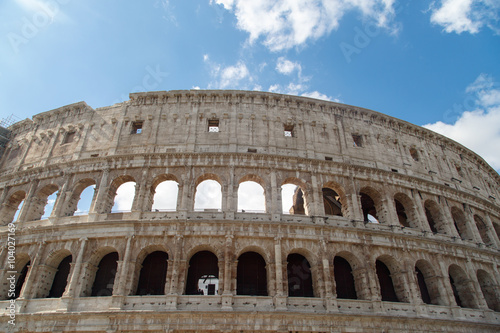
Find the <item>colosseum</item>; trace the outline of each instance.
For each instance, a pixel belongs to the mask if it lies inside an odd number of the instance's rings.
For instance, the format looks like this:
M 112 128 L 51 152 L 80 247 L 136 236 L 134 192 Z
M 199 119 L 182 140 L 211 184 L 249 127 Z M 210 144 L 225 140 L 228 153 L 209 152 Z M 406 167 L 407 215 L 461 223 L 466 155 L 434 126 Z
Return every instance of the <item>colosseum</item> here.
M 500 175 L 478 155 L 459 144 L 429 130 L 371 110 L 321 100 L 263 92 L 190 90 L 132 93 L 128 101 L 95 110 L 83 101 L 39 114 L 8 127 L 8 139 L 0 153 L 0 234 L 2 238 L 0 277 L 0 330 L 16 332 L 387 332 L 498 332 L 500 328 Z M 127 208 L 116 206 L 118 192 L 131 203 Z M 203 195 L 210 198 L 210 206 L 203 206 Z M 131 192 L 119 192 L 131 183 Z M 249 201 L 261 203 L 256 209 Z

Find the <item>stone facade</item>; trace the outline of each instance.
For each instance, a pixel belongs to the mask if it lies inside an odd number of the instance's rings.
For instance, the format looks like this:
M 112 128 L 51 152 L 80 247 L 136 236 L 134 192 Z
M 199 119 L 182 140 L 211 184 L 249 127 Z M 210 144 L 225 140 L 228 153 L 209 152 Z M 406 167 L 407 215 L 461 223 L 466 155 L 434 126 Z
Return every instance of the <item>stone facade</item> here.
M 8 268 L 11 258 L 7 245 L 0 248 L 0 281 L 1 329 L 23 332 L 453 332 L 494 332 L 500 330 L 500 176 L 479 156 L 459 144 L 427 129 L 366 109 L 307 98 L 259 92 L 231 91 L 169 91 L 131 94 L 129 101 L 93 110 L 84 101 L 37 115 L 8 127 L 12 136 L 0 161 L 0 235 L 3 245 L 15 225 L 15 267 Z M 238 211 L 238 187 L 245 180 L 261 184 L 265 195 L 265 212 Z M 213 295 L 189 295 L 190 274 L 210 261 L 219 286 Z M 220 209 L 196 210 L 195 205 L 196 187 L 205 180 L 214 180 L 221 185 L 222 199 Z M 179 187 L 175 211 L 152 210 L 156 187 L 164 181 L 175 181 Z M 111 212 L 117 188 L 130 180 L 136 183 L 132 208 L 126 212 Z M 160 292 L 140 292 L 145 271 L 157 255 L 167 268 L 150 271 L 161 275 Z M 249 253 L 261 271 L 259 292 L 249 291 L 240 282 L 256 274 L 242 255 Z M 290 215 L 282 212 L 281 185 L 298 185 Z M 88 214 L 74 214 L 82 191 L 92 185 L 96 187 Z M 14 303 L 9 302 L 10 271 L 16 271 L 18 297 Z M 48 196 L 58 193 L 51 216 L 42 219 Z M 96 281 L 107 268 L 112 280 L 96 293 Z M 15 304 L 15 326 L 9 325 L 10 305 Z

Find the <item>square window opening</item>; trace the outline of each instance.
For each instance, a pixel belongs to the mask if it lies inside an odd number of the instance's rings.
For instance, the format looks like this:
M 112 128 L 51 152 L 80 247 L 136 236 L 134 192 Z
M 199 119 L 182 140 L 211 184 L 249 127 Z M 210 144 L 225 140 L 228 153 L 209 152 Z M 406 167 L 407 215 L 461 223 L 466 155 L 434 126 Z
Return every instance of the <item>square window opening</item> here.
M 354 134 L 352 135 L 353 141 L 353 146 L 356 147 L 363 147 L 363 139 L 361 135 L 354 135 Z
M 140 134 L 142 133 L 143 125 L 143 121 L 137 121 L 132 123 L 132 129 L 131 134 Z
M 293 134 L 294 125 L 284 125 L 284 136 L 287 137 L 291 137 L 295 136 Z
M 211 119 L 209 120 L 208 121 L 208 131 L 211 132 L 215 133 L 219 132 L 219 119 Z
M 63 143 L 64 144 L 70 143 L 74 141 L 76 133 L 75 131 L 69 131 L 71 132 L 67 132 L 64 138 Z

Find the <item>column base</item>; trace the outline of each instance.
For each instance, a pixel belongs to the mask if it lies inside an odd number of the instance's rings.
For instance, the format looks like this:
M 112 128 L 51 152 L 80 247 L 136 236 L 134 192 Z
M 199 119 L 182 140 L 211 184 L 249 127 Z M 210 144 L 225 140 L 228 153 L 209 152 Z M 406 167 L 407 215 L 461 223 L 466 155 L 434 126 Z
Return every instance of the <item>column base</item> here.
M 285 296 L 275 296 L 273 302 L 274 300 L 274 305 L 276 310 L 279 311 L 286 311 L 288 310 L 287 305 L 287 297 Z
M 222 305 L 221 309 L 225 311 L 231 311 L 233 310 L 232 305 L 232 299 L 234 297 L 230 294 L 226 294 L 228 295 L 222 295 Z

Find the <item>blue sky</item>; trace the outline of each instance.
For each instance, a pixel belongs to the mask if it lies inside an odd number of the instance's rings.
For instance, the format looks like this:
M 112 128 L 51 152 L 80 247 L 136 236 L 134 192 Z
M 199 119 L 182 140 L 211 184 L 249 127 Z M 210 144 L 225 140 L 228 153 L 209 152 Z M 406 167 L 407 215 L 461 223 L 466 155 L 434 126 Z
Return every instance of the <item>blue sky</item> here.
M 82 100 L 95 108 L 126 100 L 130 92 L 187 89 L 237 89 L 269 91 L 322 98 L 367 108 L 427 127 L 451 137 L 480 154 L 498 171 L 500 164 L 500 3 L 496 0 L 438 0 L 434 1 L 354 0 L 267 0 L 131 1 L 13 0 L 0 3 L 0 119 L 13 115 L 21 119 Z

